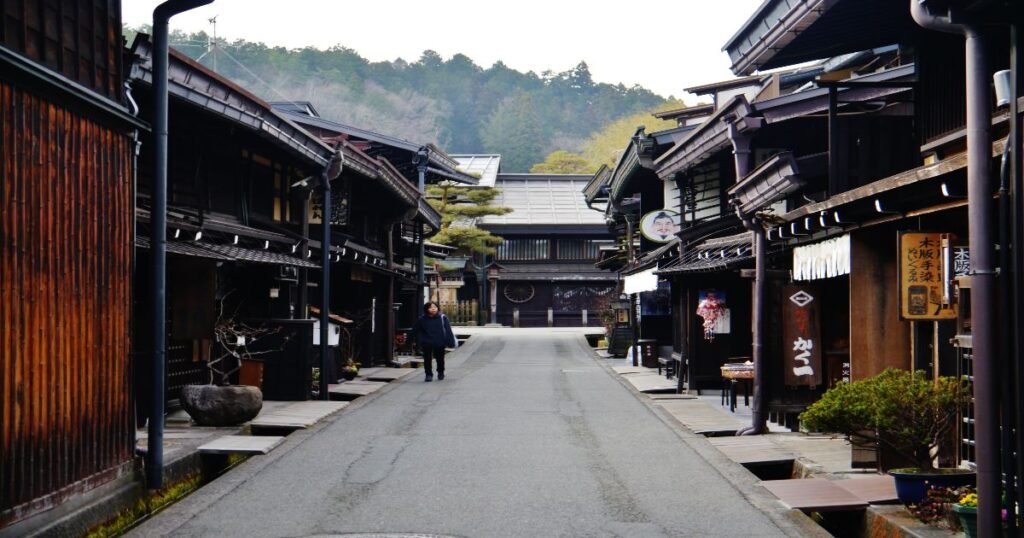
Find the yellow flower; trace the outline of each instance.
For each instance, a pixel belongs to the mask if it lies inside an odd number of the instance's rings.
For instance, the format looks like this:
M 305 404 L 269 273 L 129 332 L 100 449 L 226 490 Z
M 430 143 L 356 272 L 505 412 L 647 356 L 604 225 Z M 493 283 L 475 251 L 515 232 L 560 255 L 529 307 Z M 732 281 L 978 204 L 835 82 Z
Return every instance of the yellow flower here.
M 976 493 L 969 493 L 960 498 L 958 502 L 961 506 L 970 507 L 978 507 L 978 498 Z

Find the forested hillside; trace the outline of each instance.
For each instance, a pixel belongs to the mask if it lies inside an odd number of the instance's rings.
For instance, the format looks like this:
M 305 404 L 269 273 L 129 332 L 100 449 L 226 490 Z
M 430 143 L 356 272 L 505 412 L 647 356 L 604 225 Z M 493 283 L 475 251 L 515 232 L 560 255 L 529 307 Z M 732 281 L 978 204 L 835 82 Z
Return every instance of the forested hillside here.
M 487 69 L 477 65 L 467 56 L 460 54 L 446 60 L 429 49 L 413 62 L 405 61 L 370 62 L 351 49 L 340 47 L 323 50 L 313 48 L 289 49 L 239 40 L 209 48 L 206 33 L 188 34 L 177 32 L 171 36 L 171 45 L 268 100 L 309 100 L 325 118 L 420 142 L 434 141 L 451 153 L 501 153 L 503 172 L 524 172 L 555 149 L 579 152 L 587 139 L 613 121 L 661 105 L 665 99 L 639 86 L 629 87 L 594 82 L 584 61 L 566 72 L 521 73 L 499 62 Z M 136 31 L 127 29 L 129 44 Z

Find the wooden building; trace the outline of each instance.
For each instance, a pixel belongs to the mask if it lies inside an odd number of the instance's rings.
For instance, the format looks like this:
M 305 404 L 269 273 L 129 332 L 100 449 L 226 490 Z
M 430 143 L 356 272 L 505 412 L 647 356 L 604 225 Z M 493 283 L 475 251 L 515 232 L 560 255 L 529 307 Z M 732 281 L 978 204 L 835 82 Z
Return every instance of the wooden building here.
M 1016 262 L 1009 252 L 1019 252 L 1019 196 L 1021 184 L 1019 143 L 1020 15 L 1005 2 L 856 2 L 843 0 L 812 10 L 805 4 L 765 1 L 725 46 L 737 76 L 831 56 L 819 74 L 792 94 L 752 103 L 763 130 L 752 135 L 755 144 L 790 151 L 798 161 L 811 147 L 800 148 L 798 129 L 825 120 L 827 166 L 824 175 L 797 171 L 779 174 L 786 165 L 764 161 L 735 190 L 759 190 L 781 176 L 800 179 L 799 199 L 787 198 L 788 206 L 772 221 L 761 220 L 770 241 L 790 250 L 793 277 L 827 289 L 849 290 L 849 377 L 860 380 L 888 367 L 925 369 L 937 375 L 967 375 L 973 378 L 975 401 L 962 418 L 957 462 L 977 468 L 983 533 L 997 534 L 1000 498 L 1021 499 L 1020 462 L 1006 447 L 1021 441 L 1005 437 L 1010 431 L 1021 431 L 1018 398 L 1022 378 L 1019 327 L 1007 313 L 1020 311 L 1019 284 Z M 922 273 L 916 259 L 924 252 L 944 261 Z M 992 102 L 993 82 L 1005 101 Z M 958 298 L 952 282 L 964 284 Z
M 589 208 L 603 212 L 606 224 L 615 237 L 614 242 L 601 252 L 595 267 L 615 275 L 623 284 L 615 293 L 627 295 L 634 304 L 633 339 L 653 340 L 662 348 L 671 347 L 679 353 L 678 333 L 673 330 L 683 312 L 667 280 L 659 278 L 655 273 L 659 267 L 678 257 L 679 233 L 658 237 L 645 233 L 645 215 L 672 214 L 674 226 L 694 220 L 696 215 L 680 215 L 681 192 L 675 182 L 663 182 L 655 172 L 654 163 L 663 154 L 689 135 L 696 127 L 697 123 L 712 110 L 708 105 L 662 113 L 661 119 L 676 119 L 679 127 L 649 134 L 641 126 L 628 142 L 614 168 L 601 167 L 583 188 L 584 199 Z M 612 346 L 620 350 L 628 347 L 612 341 Z
M 147 127 L 135 119 L 126 103 L 123 85 L 120 2 L 79 0 L 73 2 L 12 0 L 3 3 L 4 24 L 0 26 L 0 318 L 0 531 L 20 533 L 16 526 L 76 495 L 132 473 L 134 448 L 129 329 L 131 309 L 133 159 L 134 141 Z
M 346 181 L 341 189 L 351 196 L 347 206 L 349 217 L 343 222 L 335 223 L 334 232 L 346 241 L 336 253 L 343 264 L 335 274 L 336 292 L 332 294 L 332 309 L 362 323 L 355 331 L 361 344 L 356 357 L 366 365 L 386 364 L 393 359 L 396 335 L 411 327 L 422 311 L 423 300 L 419 294 L 427 283 L 417 278 L 420 263 L 419 244 L 423 240 L 426 257 L 443 258 L 451 251 L 447 246 L 430 244 L 426 239 L 440 228 L 441 217 L 427 202 L 418 189 L 419 175 L 422 167 L 424 184 L 446 180 L 475 185 L 477 179 L 458 170 L 457 163 L 433 144 L 417 144 L 394 137 L 339 123 L 320 117 L 313 105 L 307 102 L 274 103 L 275 108 L 285 117 L 325 140 L 340 144 L 360 160 L 379 169 L 376 182 Z M 378 262 L 366 264 L 367 257 Z M 425 278 L 430 271 L 424 267 Z
M 482 311 L 495 314 L 488 321 L 511 327 L 576 326 L 601 326 L 601 315 L 616 291 L 616 277 L 593 267 L 601 248 L 612 244 L 603 217 L 587 207 L 581 190 L 590 177 L 583 175 L 505 174 L 498 172 L 493 185 L 501 192 L 493 203 L 497 206 L 512 208 L 512 212 L 502 215 L 489 215 L 478 220 L 477 226 L 503 238 L 495 254 L 475 261 L 477 267 L 494 269 L 487 272 Z M 478 290 L 479 286 L 467 286 L 465 292 L 468 297 Z

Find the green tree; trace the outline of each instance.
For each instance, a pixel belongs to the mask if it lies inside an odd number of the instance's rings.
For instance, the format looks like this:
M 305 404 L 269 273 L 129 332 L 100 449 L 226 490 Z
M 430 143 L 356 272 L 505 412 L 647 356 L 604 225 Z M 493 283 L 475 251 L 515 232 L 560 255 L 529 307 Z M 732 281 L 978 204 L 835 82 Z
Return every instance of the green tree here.
M 549 154 L 543 162 L 535 164 L 530 168 L 530 173 L 567 174 L 593 174 L 598 167 L 593 165 L 585 158 L 581 155 L 562 150 L 558 150 Z
M 685 104 L 680 101 L 671 101 L 652 110 L 636 113 L 625 117 L 611 123 L 592 135 L 583 146 L 582 156 L 590 163 L 597 166 L 604 164 L 614 166 L 626 145 L 639 126 L 645 126 L 647 133 L 670 129 L 676 126 L 676 122 L 656 118 L 652 114 L 662 111 L 684 108 Z
M 537 162 L 542 158 L 545 142 L 543 138 L 540 119 L 532 98 L 528 93 L 520 92 L 516 95 L 505 99 L 483 125 L 481 135 L 485 151 L 502 154 L 502 165 L 510 172 L 521 172 L 529 169 L 531 164 Z
M 427 188 L 426 197 L 428 201 L 442 216 L 441 229 L 432 237 L 432 241 L 457 248 L 461 252 L 466 254 L 473 253 L 494 254 L 496 246 L 502 242 L 502 238 L 475 226 L 475 219 L 489 215 L 500 215 L 512 212 L 511 208 L 492 205 L 493 201 L 501 192 L 494 188 L 461 186 L 451 182 L 442 182 Z
M 642 87 L 595 82 L 585 61 L 567 70 L 543 74 L 515 71 L 500 61 L 485 70 L 464 54 L 456 54 L 446 60 L 435 51 L 427 50 L 412 60 L 370 62 L 342 44 L 326 49 L 307 47 L 292 49 L 239 39 L 220 39 L 216 48 L 208 52 L 208 36 L 202 32 L 190 34 L 174 31 L 170 37 L 172 47 L 211 68 L 268 101 L 311 101 L 326 119 L 357 126 L 367 126 L 380 132 L 420 143 L 434 142 L 452 153 L 473 153 L 491 151 L 502 154 L 507 171 L 525 171 L 553 150 L 579 151 L 582 141 L 615 119 L 658 106 L 665 100 Z M 149 29 L 123 29 L 126 36 Z

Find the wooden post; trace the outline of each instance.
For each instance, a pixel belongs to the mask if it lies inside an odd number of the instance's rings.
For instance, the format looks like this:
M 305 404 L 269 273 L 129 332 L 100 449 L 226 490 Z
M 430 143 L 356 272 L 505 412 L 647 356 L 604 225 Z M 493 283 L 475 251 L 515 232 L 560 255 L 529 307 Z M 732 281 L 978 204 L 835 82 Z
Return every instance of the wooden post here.
M 519 328 L 519 311 L 518 307 L 514 307 L 516 308 L 513 308 L 513 327 Z
M 553 308 L 549 307 L 547 309 L 547 323 L 548 327 L 553 327 Z
M 587 309 L 583 309 L 581 319 L 582 317 L 582 326 L 584 327 L 588 326 L 588 311 Z

